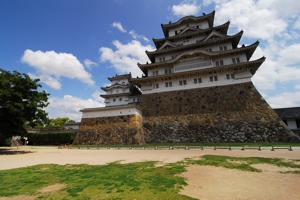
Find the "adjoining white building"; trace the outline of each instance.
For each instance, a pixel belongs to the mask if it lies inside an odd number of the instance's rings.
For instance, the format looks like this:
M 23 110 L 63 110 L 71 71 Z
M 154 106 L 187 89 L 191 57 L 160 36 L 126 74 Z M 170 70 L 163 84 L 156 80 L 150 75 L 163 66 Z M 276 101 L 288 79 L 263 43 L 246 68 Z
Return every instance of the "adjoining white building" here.
M 289 108 L 278 108 L 274 109 L 274 110 L 288 127 L 289 128 L 297 135 L 300 136 L 300 107 L 291 107 Z
M 83 113 L 82 118 L 110 117 L 115 116 L 121 116 L 134 114 L 141 115 L 141 111 L 139 109 L 136 105 L 140 100 L 141 92 L 139 88 L 131 82 L 132 77 L 130 73 L 123 75 L 117 75 L 113 77 L 107 79 L 111 81 L 111 85 L 104 87 L 100 88 L 107 93 L 99 95 L 105 99 L 105 107 L 93 108 L 87 108 L 80 110 Z

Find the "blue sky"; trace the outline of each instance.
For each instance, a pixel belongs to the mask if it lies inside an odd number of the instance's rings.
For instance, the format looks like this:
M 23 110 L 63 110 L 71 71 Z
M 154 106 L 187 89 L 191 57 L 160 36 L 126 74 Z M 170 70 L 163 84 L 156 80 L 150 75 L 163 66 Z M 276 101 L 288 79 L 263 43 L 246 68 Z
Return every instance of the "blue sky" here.
M 104 106 L 103 99 L 98 96 L 102 92 L 100 87 L 109 84 L 107 77 L 130 72 L 135 76 L 142 75 L 136 64 L 138 62 L 144 63 L 148 61 L 145 50 L 155 50 L 152 38 L 162 38 L 161 23 L 174 22 L 186 15 L 201 15 L 215 10 L 215 26 L 231 21 L 229 34 L 234 34 L 241 30 L 245 32 L 240 44 L 251 44 L 259 39 L 260 45 L 252 59 L 264 56 L 268 58 L 252 79 L 256 87 L 273 108 L 283 107 L 300 106 L 300 1 L 296 0 L 202 0 L 85 0 L 0 0 L 0 68 L 11 71 L 16 70 L 20 72 L 29 74 L 32 78 L 40 78 L 44 89 L 50 94 L 49 99 L 50 104 L 47 109 L 50 118 L 61 117 L 69 117 L 78 121 L 81 116 L 79 110 L 88 107 L 95 107 Z

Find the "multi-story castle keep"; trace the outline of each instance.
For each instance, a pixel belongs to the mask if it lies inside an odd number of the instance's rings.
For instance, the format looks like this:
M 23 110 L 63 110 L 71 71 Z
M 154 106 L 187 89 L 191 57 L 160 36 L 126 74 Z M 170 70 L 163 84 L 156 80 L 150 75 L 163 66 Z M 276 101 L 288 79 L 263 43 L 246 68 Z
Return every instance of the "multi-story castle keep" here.
M 155 142 L 226 142 L 287 141 L 292 133 L 260 95 L 251 82 L 251 78 L 264 61 L 265 57 L 249 61 L 252 55 L 259 44 L 259 41 L 247 46 L 238 44 L 244 32 L 242 31 L 234 35 L 227 35 L 229 21 L 219 26 L 213 26 L 215 12 L 198 17 L 192 16 L 185 17 L 176 22 L 161 25 L 165 38 L 152 39 L 157 49 L 153 52 L 145 51 L 152 63 L 137 64 L 144 74 L 143 78 L 132 78 L 130 74 L 120 75 L 110 78 L 111 85 L 101 89 L 107 93 L 101 96 L 105 99 L 106 107 L 98 108 L 87 108 L 82 110 L 82 119 L 80 129 L 74 143 L 83 144 L 115 144 L 126 143 L 133 144 Z

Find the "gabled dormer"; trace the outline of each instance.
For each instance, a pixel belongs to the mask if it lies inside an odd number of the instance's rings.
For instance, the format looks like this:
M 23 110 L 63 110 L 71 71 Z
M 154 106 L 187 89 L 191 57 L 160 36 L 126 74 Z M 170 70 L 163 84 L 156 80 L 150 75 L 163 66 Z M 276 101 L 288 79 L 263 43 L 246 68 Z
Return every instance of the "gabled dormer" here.
M 177 46 L 175 44 L 169 41 L 167 41 L 157 50 L 166 50 L 167 49 L 174 48 Z
M 202 40 L 205 41 L 217 39 L 224 37 L 225 35 L 222 34 L 214 30 L 207 36 L 207 37 Z
M 191 16 L 187 16 L 182 18 L 176 22 L 172 23 L 171 21 L 167 24 L 161 24 L 162 29 L 165 36 L 166 37 L 170 37 L 175 35 L 180 32 L 185 28 L 186 24 L 189 24 L 192 28 L 192 26 L 200 28 L 200 27 L 205 29 L 208 28 L 212 28 L 213 26 L 213 24 L 215 12 L 213 11 L 212 13 L 206 14 L 203 13 L 203 16 L 197 16 L 199 17 Z

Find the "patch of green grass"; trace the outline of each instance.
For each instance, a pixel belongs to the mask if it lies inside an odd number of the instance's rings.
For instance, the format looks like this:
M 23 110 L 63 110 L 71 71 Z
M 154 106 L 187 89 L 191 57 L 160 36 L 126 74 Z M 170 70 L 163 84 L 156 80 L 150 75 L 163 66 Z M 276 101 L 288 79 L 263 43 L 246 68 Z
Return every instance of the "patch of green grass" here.
M 262 163 L 274 165 L 281 167 L 288 167 L 300 169 L 300 165 L 295 163 L 275 158 L 256 158 L 258 157 L 243 158 L 223 156 L 205 155 L 197 160 L 185 159 L 187 160 L 161 166 L 156 166 L 157 162 L 143 162 L 127 164 L 113 163 L 98 166 L 82 165 L 40 165 L 22 168 L 0 171 L 0 196 L 8 196 L 27 195 L 34 196 L 38 199 L 128 199 L 192 199 L 189 197 L 181 195 L 178 193 L 186 184 L 185 179 L 177 175 L 185 172 L 187 166 L 194 165 L 207 165 L 253 172 L 260 172 L 260 170 L 253 167 L 251 165 Z M 64 183 L 66 187 L 58 191 L 46 193 L 38 192 L 42 188 L 57 183 Z M 300 174 L 300 170 L 288 172 L 289 173 Z
M 107 165 L 98 166 L 80 165 L 67 165 L 63 166 L 57 165 L 39 165 L 30 167 L 0 171 L 0 178 L 3 182 L 0 186 L 0 196 L 30 195 L 35 196 L 39 199 L 192 199 L 179 194 L 179 191 L 186 183 L 183 178 L 175 175 L 185 171 L 185 166 L 171 165 L 156 167 L 154 162 L 140 162 L 142 163 L 123 164 L 115 163 L 111 163 Z M 37 192 L 43 187 L 51 185 L 57 183 L 62 183 L 66 184 L 66 188 L 53 193 L 43 193 Z
M 203 155 L 200 160 L 187 160 L 187 163 L 191 164 L 204 165 L 208 165 L 227 168 L 240 170 L 245 171 L 260 172 L 261 170 L 255 168 L 250 165 L 257 164 L 269 164 L 274 165 L 280 167 L 300 168 L 300 165 L 298 165 L 292 162 L 286 161 L 281 160 L 283 159 L 276 158 L 272 158 L 250 157 L 246 158 L 236 157 L 223 156 L 209 155 Z

